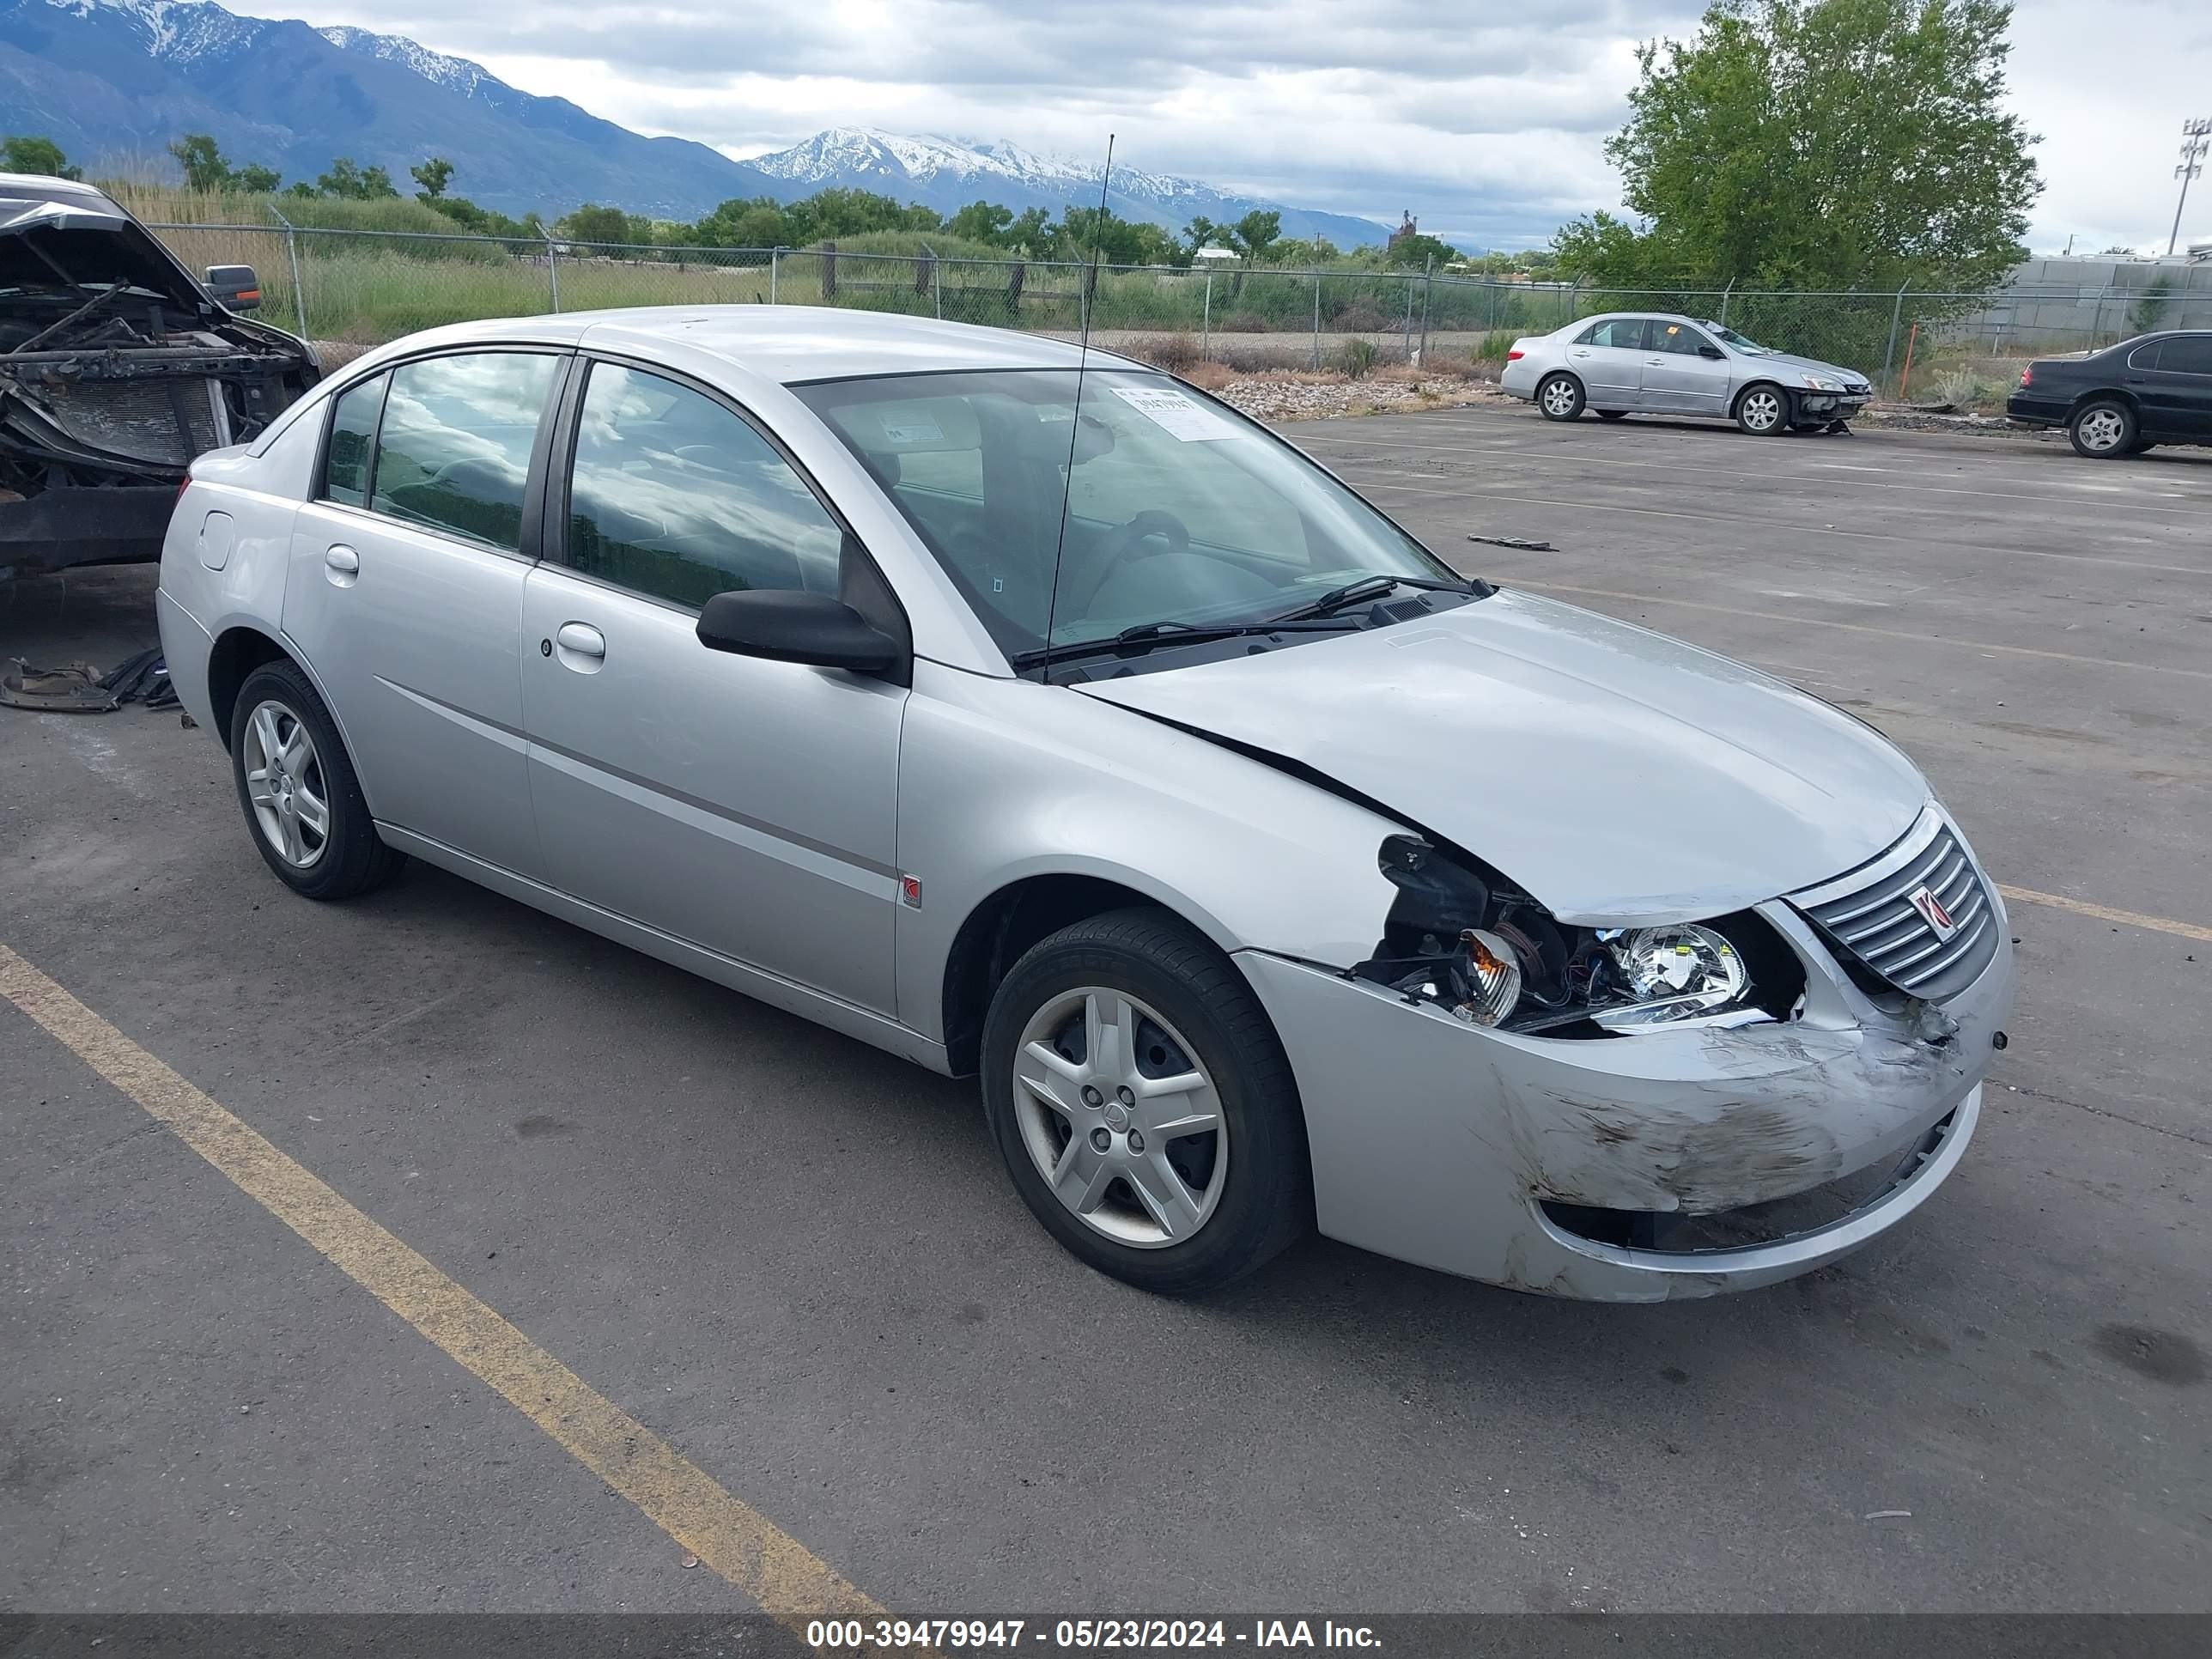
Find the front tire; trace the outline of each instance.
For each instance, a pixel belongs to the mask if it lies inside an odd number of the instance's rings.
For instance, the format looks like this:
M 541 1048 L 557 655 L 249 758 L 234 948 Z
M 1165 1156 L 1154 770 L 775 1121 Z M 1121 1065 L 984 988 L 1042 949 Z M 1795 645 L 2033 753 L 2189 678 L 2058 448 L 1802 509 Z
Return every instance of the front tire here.
M 1571 422 L 1579 417 L 1585 407 L 1586 400 L 1583 386 L 1574 375 L 1561 372 L 1547 376 L 1537 387 L 1535 399 L 1538 408 L 1547 420 Z
M 2074 413 L 2068 428 L 2069 440 L 2075 452 L 2087 459 L 2112 459 L 2132 453 L 2140 433 L 2136 414 L 2127 404 L 2118 400 L 2107 398 L 2089 402 Z
M 1788 392 L 1764 382 L 1747 388 L 1738 399 L 1734 415 L 1740 429 L 1752 436 L 1769 436 L 1787 429 L 1791 422 L 1791 401 Z
M 233 711 L 229 745 L 238 798 L 257 847 L 273 872 L 295 892 L 316 900 L 356 897 L 388 881 L 405 862 L 405 856 L 381 842 L 334 722 L 319 694 L 302 672 L 290 661 L 276 660 L 254 670 L 240 687 Z
M 1262 1266 L 1311 1226 L 1311 1194 L 1301 1108 L 1288 1063 L 1267 1018 L 1234 965 L 1194 929 L 1162 910 L 1117 910 L 1072 925 L 1032 947 L 1009 971 L 994 994 L 984 1030 L 981 1069 L 986 1116 L 1016 1188 L 1042 1225 L 1073 1255 L 1099 1270 L 1155 1293 L 1185 1295 L 1211 1291 Z

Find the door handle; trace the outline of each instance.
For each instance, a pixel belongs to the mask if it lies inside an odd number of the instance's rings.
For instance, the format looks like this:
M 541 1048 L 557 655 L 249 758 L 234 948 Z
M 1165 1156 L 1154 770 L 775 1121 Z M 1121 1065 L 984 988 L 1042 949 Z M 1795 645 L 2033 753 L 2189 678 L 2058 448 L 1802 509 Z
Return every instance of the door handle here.
M 344 587 L 353 586 L 357 580 L 360 565 L 358 553 L 349 546 L 343 544 L 331 544 L 325 550 L 325 559 L 326 578 L 335 586 Z
M 603 666 L 606 649 L 604 637 L 599 629 L 581 623 L 571 621 L 560 625 L 552 639 L 541 641 L 542 654 L 556 655 L 563 665 L 579 672 L 593 673 Z
M 1570 353 L 1573 356 L 1579 359 L 1587 359 L 1591 354 L 1588 349 L 1578 349 Z
M 1662 367 L 1666 366 L 1667 359 L 1663 357 L 1656 357 L 1646 360 L 1646 366 Z

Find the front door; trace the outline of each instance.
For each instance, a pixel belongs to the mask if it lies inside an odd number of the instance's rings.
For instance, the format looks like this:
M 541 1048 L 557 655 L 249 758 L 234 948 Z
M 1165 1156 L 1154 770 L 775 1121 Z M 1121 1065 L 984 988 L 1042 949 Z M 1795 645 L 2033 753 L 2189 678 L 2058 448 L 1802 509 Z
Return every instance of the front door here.
M 874 1012 L 893 1012 L 892 934 L 900 894 L 895 837 L 898 745 L 906 690 L 878 678 L 709 650 L 695 635 L 698 609 L 713 593 L 744 587 L 841 592 L 841 561 L 866 558 L 805 482 L 753 426 L 719 398 L 684 382 L 611 362 L 592 363 L 574 419 L 573 459 L 559 530 L 524 590 L 522 690 L 532 799 L 552 884 L 603 909 Z
M 533 876 L 540 872 L 522 734 L 520 635 L 526 573 L 522 526 L 539 428 L 566 358 L 556 354 L 483 350 L 410 362 L 349 389 L 335 400 L 324 477 L 294 523 L 283 625 L 327 696 L 374 817 L 507 869 Z
M 1717 346 L 1698 329 L 1677 320 L 1657 319 L 1650 322 L 1647 352 L 1643 361 L 1641 406 L 1647 410 L 1705 416 L 1728 415 L 1730 367 Z M 1717 354 L 1712 358 L 1701 354 L 1709 346 Z
M 1646 319 L 1639 318 L 1604 319 L 1586 330 L 1567 350 L 1568 365 L 1583 381 L 1588 403 L 1592 408 L 1625 410 L 1637 409 Z

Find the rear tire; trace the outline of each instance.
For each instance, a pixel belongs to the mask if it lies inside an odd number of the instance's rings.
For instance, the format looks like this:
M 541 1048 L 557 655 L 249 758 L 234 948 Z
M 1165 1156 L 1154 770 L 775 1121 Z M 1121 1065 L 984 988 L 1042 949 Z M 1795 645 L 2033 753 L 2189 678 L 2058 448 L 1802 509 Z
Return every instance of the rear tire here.
M 255 844 L 273 872 L 293 890 L 313 900 L 335 900 L 356 896 L 387 882 L 405 864 L 405 855 L 381 842 L 335 723 L 313 685 L 294 663 L 280 659 L 254 670 L 241 685 L 234 707 L 229 744 L 237 795 Z
M 1578 418 L 1586 406 L 1586 396 L 1581 382 L 1571 374 L 1559 372 L 1547 376 L 1536 388 L 1535 401 L 1540 410 L 1547 419 L 1561 422 L 1570 422 Z
M 1792 399 L 1786 390 L 1764 382 L 1747 388 L 1739 397 L 1733 415 L 1741 430 L 1752 436 L 1771 436 L 1787 429 L 1792 422 Z
M 1047 1231 L 1086 1264 L 1145 1290 L 1178 1296 L 1209 1291 L 1262 1266 L 1310 1228 L 1313 1206 L 1302 1110 L 1289 1065 L 1270 1022 L 1235 965 L 1195 930 L 1164 910 L 1133 908 L 1079 921 L 1040 942 L 1018 961 L 994 992 L 982 1039 L 981 1073 L 986 1118 L 1017 1190 Z M 1146 1091 L 1178 1077 L 1183 1086 Z
M 2070 443 L 2077 453 L 2087 459 L 2103 460 L 2118 459 L 2132 453 L 2140 432 L 2135 411 L 2117 398 L 2100 398 L 2084 404 L 2074 413 L 2067 428 Z

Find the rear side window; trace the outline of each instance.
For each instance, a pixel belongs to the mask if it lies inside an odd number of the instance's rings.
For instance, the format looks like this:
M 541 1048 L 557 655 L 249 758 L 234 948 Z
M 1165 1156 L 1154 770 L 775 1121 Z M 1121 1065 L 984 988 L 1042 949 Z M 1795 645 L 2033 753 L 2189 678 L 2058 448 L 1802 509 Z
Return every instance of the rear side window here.
M 2169 337 L 2160 346 L 2157 367 L 2161 372 L 2186 374 L 2212 377 L 2212 335 Z
M 1645 319 L 1615 319 L 1595 325 L 1581 337 L 1579 343 L 1614 349 L 1644 349 Z
M 371 507 L 394 518 L 450 532 L 507 551 L 519 550 L 523 502 L 532 447 L 558 361 L 550 355 L 501 351 L 437 357 L 395 368 L 376 443 Z
M 331 501 L 355 506 L 365 505 L 372 447 L 387 386 L 387 376 L 379 375 L 341 392 L 334 403 L 321 496 Z

